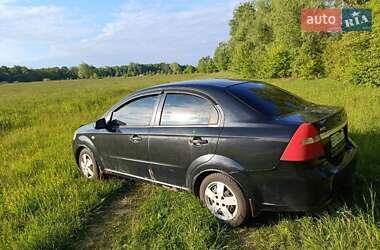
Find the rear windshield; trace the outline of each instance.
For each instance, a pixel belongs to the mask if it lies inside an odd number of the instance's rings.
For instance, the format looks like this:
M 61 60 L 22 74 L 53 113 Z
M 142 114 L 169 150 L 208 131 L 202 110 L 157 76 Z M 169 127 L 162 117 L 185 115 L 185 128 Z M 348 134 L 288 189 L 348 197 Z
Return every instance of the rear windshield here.
M 301 110 L 304 110 L 308 103 L 308 102 L 277 87 L 268 84 L 260 83 L 248 82 L 245 83 L 234 85 L 228 88 L 231 93 L 256 110 L 270 116 L 280 116 L 284 115 Z

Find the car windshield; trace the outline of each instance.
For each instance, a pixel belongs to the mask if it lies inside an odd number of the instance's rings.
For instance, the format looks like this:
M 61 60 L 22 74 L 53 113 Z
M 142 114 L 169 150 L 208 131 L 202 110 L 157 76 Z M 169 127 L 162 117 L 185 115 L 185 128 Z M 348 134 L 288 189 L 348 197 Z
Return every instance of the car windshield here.
M 280 116 L 295 112 L 300 110 L 304 110 L 309 104 L 309 103 L 301 98 L 287 92 L 277 87 L 268 84 L 260 83 L 249 82 L 245 83 L 234 85 L 228 88 L 229 92 L 256 110 L 269 116 L 274 117 Z

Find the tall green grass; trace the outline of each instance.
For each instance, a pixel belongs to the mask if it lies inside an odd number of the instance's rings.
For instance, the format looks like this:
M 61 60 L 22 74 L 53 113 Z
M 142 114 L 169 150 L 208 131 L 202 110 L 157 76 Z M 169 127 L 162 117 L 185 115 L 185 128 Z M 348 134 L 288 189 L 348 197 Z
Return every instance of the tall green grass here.
M 54 82 L 5 85 L 0 85 L 0 245 L 0 249 L 34 249 L 61 248 L 65 246 L 72 235 L 83 226 L 90 213 L 91 209 L 102 201 L 108 195 L 120 187 L 120 181 L 90 182 L 80 177 L 72 156 L 71 147 L 73 133 L 80 125 L 94 120 L 102 114 L 113 104 L 131 91 L 154 84 L 188 78 L 204 77 L 205 76 L 181 76 L 139 77 L 126 79 L 120 78 L 97 80 L 58 81 Z
M 226 74 L 211 75 L 161 76 L 88 80 L 61 81 L 0 86 L 0 200 L 0 249 L 53 249 L 63 248 L 76 239 L 75 235 L 84 228 L 93 208 L 100 204 L 103 199 L 120 188 L 121 184 L 119 180 L 96 181 L 90 182 L 80 177 L 72 157 L 71 142 L 74 130 L 80 125 L 96 119 L 113 104 L 131 91 L 158 83 L 195 78 L 224 77 Z M 196 199 L 187 193 L 175 193 L 159 188 L 151 188 L 127 218 L 117 224 L 117 229 L 110 238 L 112 248 L 193 249 L 242 247 L 260 249 L 342 249 L 346 248 L 375 249 L 380 245 L 379 214 L 379 202 L 368 191 L 371 186 L 374 193 L 379 193 L 380 165 L 380 89 L 345 85 L 335 81 L 324 79 L 311 81 L 297 80 L 275 80 L 271 82 L 314 102 L 345 107 L 349 118 L 349 133 L 359 146 L 358 172 L 359 184 L 356 194 L 356 203 L 348 207 L 332 207 L 329 212 L 317 215 L 292 216 L 281 214 L 268 216 L 277 218 L 273 220 L 262 217 L 255 220 L 245 228 L 231 230 L 221 225 L 201 207 Z M 367 203 L 363 201 L 362 196 L 367 197 Z
M 111 238 L 113 249 L 215 249 L 219 249 L 227 246 L 232 247 L 236 240 L 228 235 L 227 227 L 217 222 L 215 218 L 205 209 L 203 209 L 199 202 L 189 194 L 183 192 L 177 193 L 166 190 L 163 188 L 153 188 L 146 194 L 146 199 L 141 203 L 133 214 L 124 222 L 119 224 L 116 231 Z

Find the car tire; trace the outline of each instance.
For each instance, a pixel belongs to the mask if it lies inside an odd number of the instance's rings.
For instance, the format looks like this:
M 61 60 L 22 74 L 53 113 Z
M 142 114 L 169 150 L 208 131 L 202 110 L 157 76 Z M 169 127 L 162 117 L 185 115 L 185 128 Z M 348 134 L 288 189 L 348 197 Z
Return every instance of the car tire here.
M 233 227 L 237 227 L 244 223 L 248 216 L 249 212 L 249 206 L 247 200 L 244 195 L 242 191 L 236 182 L 230 177 L 224 174 L 219 173 L 215 173 L 207 176 L 201 183 L 199 192 L 201 200 L 204 206 L 208 208 L 211 213 L 220 220 L 224 222 Z
M 101 175 L 97 164 L 94 156 L 92 152 L 89 148 L 85 148 L 81 150 L 78 158 L 78 162 L 79 168 L 83 176 L 91 180 L 96 179 L 100 179 Z

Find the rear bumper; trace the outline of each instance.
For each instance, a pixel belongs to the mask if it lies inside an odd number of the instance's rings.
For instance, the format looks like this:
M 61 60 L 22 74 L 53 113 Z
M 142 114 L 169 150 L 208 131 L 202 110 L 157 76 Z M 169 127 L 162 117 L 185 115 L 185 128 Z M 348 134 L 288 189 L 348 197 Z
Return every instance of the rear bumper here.
M 350 185 L 354 177 L 357 147 L 350 139 L 343 157 L 339 164 L 334 165 L 326 160 L 321 160 L 305 163 L 298 163 L 282 162 L 275 170 L 271 171 L 256 173 L 248 173 L 251 183 L 255 183 L 255 194 L 250 195 L 256 200 L 256 207 L 251 209 L 257 211 L 309 211 L 316 210 L 326 205 L 331 201 L 334 191 L 338 185 Z

